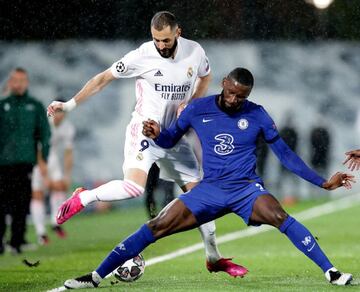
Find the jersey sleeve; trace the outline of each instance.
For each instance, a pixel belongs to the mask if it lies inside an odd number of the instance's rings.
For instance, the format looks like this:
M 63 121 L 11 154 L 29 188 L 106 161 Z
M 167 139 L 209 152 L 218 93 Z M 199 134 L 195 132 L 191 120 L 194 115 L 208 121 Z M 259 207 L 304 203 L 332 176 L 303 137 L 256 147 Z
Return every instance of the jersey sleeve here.
M 122 58 L 114 63 L 112 65 L 110 68 L 111 72 L 114 77 L 118 79 L 121 78 L 127 78 L 136 77 L 142 74 L 143 72 L 142 67 L 142 57 L 139 49 L 138 49 L 131 51 Z
M 205 53 L 205 52 L 201 46 L 200 49 L 200 63 L 198 71 L 198 77 L 204 77 L 208 75 L 209 74 L 211 70 L 210 65 L 208 58 Z
M 260 106 L 260 116 L 259 114 L 261 128 L 263 136 L 266 142 L 266 143 L 270 144 L 274 142 L 280 138 L 277 128 L 274 122 L 270 116 L 263 107 Z
M 181 138 L 188 130 L 190 126 L 190 118 L 192 114 L 192 104 L 190 104 L 184 109 L 179 118 L 176 122 L 167 129 L 162 129 L 159 136 L 153 141 L 159 146 L 163 148 L 170 148 L 174 147 Z

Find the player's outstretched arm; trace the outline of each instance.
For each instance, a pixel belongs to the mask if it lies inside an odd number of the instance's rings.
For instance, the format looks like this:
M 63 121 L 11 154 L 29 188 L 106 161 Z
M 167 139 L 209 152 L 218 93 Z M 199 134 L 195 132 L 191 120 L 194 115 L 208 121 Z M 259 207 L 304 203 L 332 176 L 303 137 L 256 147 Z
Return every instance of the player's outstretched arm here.
M 290 149 L 288 145 L 284 142 L 282 138 L 279 138 L 278 140 L 270 144 L 270 147 L 281 162 L 284 166 L 294 173 L 313 184 L 323 188 L 327 190 L 333 190 L 339 187 L 343 186 L 348 189 L 352 188 L 351 187 L 351 182 L 355 182 L 354 176 L 343 173 L 338 172 L 334 175 L 327 181 L 320 176 L 314 171 L 305 164 L 299 156 Z
M 88 81 L 85 85 L 73 98 L 66 102 L 53 101 L 47 108 L 47 113 L 50 117 L 57 111 L 64 111 L 68 112 L 72 110 L 80 103 L 84 101 L 89 97 L 97 93 L 102 90 L 105 86 L 115 79 L 116 79 L 112 74 L 110 69 L 108 69 L 98 74 Z
M 334 190 L 342 186 L 343 186 L 347 189 L 351 189 L 352 186 L 351 183 L 355 183 L 356 182 L 353 175 L 351 175 L 344 173 L 338 172 L 331 176 L 331 177 L 328 181 L 324 182 L 322 187 L 327 190 Z
M 360 149 L 356 150 L 349 151 L 345 153 L 346 157 L 345 161 L 342 163 L 345 165 L 347 164 L 348 167 L 351 171 L 358 170 L 360 169 Z

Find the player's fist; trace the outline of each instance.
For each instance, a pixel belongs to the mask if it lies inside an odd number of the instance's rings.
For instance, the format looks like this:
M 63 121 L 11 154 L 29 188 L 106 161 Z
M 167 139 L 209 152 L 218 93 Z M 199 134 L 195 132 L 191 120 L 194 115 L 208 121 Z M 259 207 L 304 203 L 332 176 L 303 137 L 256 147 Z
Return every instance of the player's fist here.
M 150 120 L 150 119 L 146 121 L 143 121 L 143 132 L 142 130 L 143 135 L 152 139 L 153 139 L 157 138 L 160 134 L 160 127 L 158 123 L 153 120 Z
M 327 181 L 324 183 L 322 187 L 327 190 L 334 190 L 342 186 L 343 186 L 347 189 L 351 189 L 352 186 L 351 183 L 355 183 L 356 182 L 353 175 L 350 175 L 345 173 L 337 172 Z
M 360 168 L 360 149 L 356 150 L 349 151 L 345 153 L 346 157 L 345 161 L 343 162 L 344 166 L 346 164 L 348 164 L 348 169 L 350 169 L 352 171 L 356 169 L 357 170 L 359 170 Z
M 48 106 L 47 110 L 47 114 L 48 116 L 52 116 L 54 115 L 56 111 L 63 111 L 64 109 L 64 103 L 59 101 L 54 101 Z

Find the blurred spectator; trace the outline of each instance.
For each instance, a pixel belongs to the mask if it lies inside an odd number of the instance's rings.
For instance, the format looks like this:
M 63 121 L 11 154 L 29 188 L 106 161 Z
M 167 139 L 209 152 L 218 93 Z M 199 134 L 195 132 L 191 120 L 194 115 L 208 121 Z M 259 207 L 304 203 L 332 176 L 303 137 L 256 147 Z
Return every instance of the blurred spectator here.
M 65 118 L 66 112 L 59 111 L 54 114 L 53 119 L 50 119 L 51 130 L 50 151 L 48 161 L 48 173 L 50 184 L 48 190 L 46 187 L 38 165 L 34 168 L 32 180 L 32 199 L 30 205 L 30 209 L 35 228 L 38 238 L 39 244 L 49 244 L 49 238 L 46 232 L 45 224 L 46 212 L 44 196 L 47 191 L 50 193 L 50 200 L 51 220 L 52 230 L 56 233 L 59 238 L 64 238 L 66 234 L 62 227 L 56 223 L 56 215 L 59 207 L 66 199 L 66 193 L 71 184 L 71 177 L 73 162 L 73 144 L 75 132 L 74 126 Z M 39 163 L 43 163 L 41 157 L 39 157 Z M 57 100 L 65 102 L 66 101 L 59 98 Z
M 21 68 L 17 68 L 10 72 L 8 83 L 9 96 L 7 98 L 0 100 L 0 254 L 4 251 L 3 239 L 6 229 L 6 222 L 5 217 L 8 213 L 11 217 L 11 237 L 9 243 L 13 253 L 21 253 L 21 245 L 25 243 L 26 220 L 26 216 L 28 212 L 31 195 L 31 175 L 33 167 L 37 160 L 37 151 L 41 148 L 41 155 L 46 161 L 49 150 L 49 145 L 50 131 L 45 109 L 41 103 L 28 94 L 28 89 L 29 81 L 27 71 Z M 41 170 L 46 179 L 47 172 L 46 164 L 43 164 Z
M 174 182 L 168 181 L 163 180 L 159 178 L 160 170 L 158 166 L 154 163 L 150 169 L 149 172 L 145 189 L 145 203 L 149 218 L 153 218 L 157 216 L 158 212 L 158 209 L 160 210 L 170 202 L 174 199 Z M 157 208 L 157 205 L 155 197 L 154 192 L 156 188 L 159 190 L 163 190 L 164 194 L 164 198 L 162 206 L 159 208 Z
M 311 130 L 310 137 L 310 142 L 311 150 L 310 148 L 311 162 L 311 166 L 320 174 L 325 177 L 328 175 L 329 166 L 330 152 L 331 143 L 330 134 L 326 127 L 322 125 L 317 125 Z
M 257 146 L 256 150 L 257 154 L 257 165 L 256 167 L 258 175 L 265 179 L 265 173 L 266 165 L 268 154 L 268 148 L 267 144 L 262 136 L 259 136 L 257 142 Z
M 292 114 L 288 113 L 287 117 L 285 121 L 285 126 L 280 129 L 279 132 L 280 135 L 288 146 L 295 152 L 297 151 L 298 139 L 298 133 L 296 128 L 293 123 Z M 297 189 L 296 185 L 298 184 L 298 179 L 289 172 L 286 168 L 281 165 L 280 168 L 277 186 L 278 186 L 278 191 L 284 199 L 287 196 L 291 196 L 294 194 L 287 193 L 284 190 L 286 183 L 291 179 L 291 187 L 289 188 L 291 192 Z

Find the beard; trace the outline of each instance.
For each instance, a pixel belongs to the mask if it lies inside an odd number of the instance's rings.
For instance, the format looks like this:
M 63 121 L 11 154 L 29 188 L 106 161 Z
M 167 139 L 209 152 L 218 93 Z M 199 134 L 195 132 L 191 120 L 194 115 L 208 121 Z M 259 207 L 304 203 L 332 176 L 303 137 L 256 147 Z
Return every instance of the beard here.
M 221 109 L 222 110 L 228 114 L 234 114 L 240 111 L 240 110 L 242 106 L 243 102 L 235 106 L 230 106 L 225 103 L 224 96 L 224 91 L 222 91 L 220 95 L 219 95 L 217 100 L 218 104 Z
M 175 51 L 177 47 L 177 40 L 175 37 L 175 40 L 174 45 L 170 48 L 165 48 L 161 50 L 154 44 L 156 49 L 163 58 L 168 58 L 172 57 L 172 56 Z

